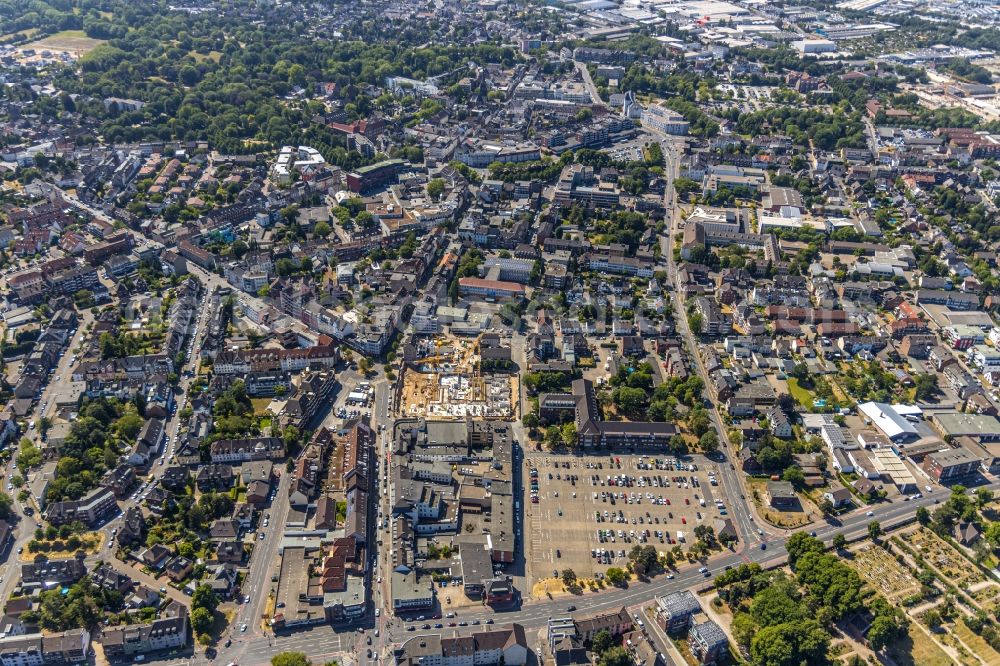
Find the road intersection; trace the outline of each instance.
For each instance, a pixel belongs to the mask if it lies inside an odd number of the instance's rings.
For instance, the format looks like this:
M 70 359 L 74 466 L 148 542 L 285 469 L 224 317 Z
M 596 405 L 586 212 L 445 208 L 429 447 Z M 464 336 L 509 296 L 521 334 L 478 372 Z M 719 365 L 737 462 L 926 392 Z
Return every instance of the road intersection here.
M 289 474 L 282 474 L 270 510 L 272 527 L 257 541 L 243 588 L 250 601 L 239 606 L 223 638 L 232 641 L 227 648 L 220 644 L 213 660 L 197 649 L 180 658 L 162 659 L 156 663 L 181 664 L 237 663 L 246 666 L 268 663 L 272 656 L 283 651 L 302 651 L 317 664 L 336 659 L 342 663 L 359 664 L 390 660 L 392 646 L 422 633 L 418 630 L 408 631 L 410 624 L 393 617 L 389 581 L 392 568 L 392 525 L 382 521 L 391 514 L 391 491 L 385 479 L 390 464 L 393 400 L 391 384 L 382 376 L 373 382 L 375 393 L 371 417 L 376 432 L 379 464 L 372 507 L 377 560 L 370 570 L 372 591 L 369 612 L 359 624 L 343 626 L 320 625 L 277 635 L 265 623 L 269 599 L 275 591 L 271 578 L 276 569 L 288 505 Z M 526 599 L 518 609 L 500 613 L 486 606 L 460 609 L 454 618 L 466 625 L 433 630 L 436 634 L 463 635 L 482 630 L 487 621 L 499 625 L 518 621 L 531 633 L 545 627 L 550 617 L 567 615 L 568 604 L 578 605 L 590 612 L 626 607 L 632 610 L 652 601 L 654 597 L 683 589 L 708 587 L 714 574 L 750 561 L 766 566 L 781 566 L 786 556 L 784 545 L 791 532 L 770 527 L 759 519 L 745 489 L 743 475 L 731 462 L 735 456 L 716 406 L 711 404 L 708 411 L 723 444 L 721 455 L 713 458 L 720 470 L 721 494 L 727 499 L 739 537 L 738 547 L 710 558 L 708 574 L 698 573 L 699 563 L 690 563 L 673 573 L 598 592 L 554 599 Z M 937 490 L 913 501 L 884 502 L 813 527 L 817 537 L 829 544 L 838 533 L 850 539 L 865 538 L 869 523 L 877 519 L 885 531 L 913 521 L 917 506 L 928 506 L 947 498 L 948 490 Z M 682 141 L 675 137 L 661 136 L 668 183 L 664 200 L 667 212 L 666 229 L 660 238 L 662 262 L 671 283 L 664 287 L 676 294 L 673 236 L 681 230 L 673 181 L 678 175 Z M 708 377 L 680 301 L 674 297 L 675 320 L 700 376 L 707 382 Z M 190 269 L 203 283 L 203 300 L 215 287 L 229 287 L 223 278 L 194 266 Z M 26 544 L 35 529 L 33 520 L 19 521 L 12 551 Z M 173 414 L 166 422 L 171 439 L 165 455 L 171 456 L 182 421 Z M 207 320 L 205 307 L 201 308 L 192 341 L 194 359 Z M 355 372 L 342 373 L 342 391 L 358 378 Z M 100 528 L 109 540 L 120 516 Z M 7 593 L 16 576 L 8 574 L 0 585 L 0 591 Z M 192 379 L 182 372 L 180 395 L 185 395 Z M 165 468 L 154 461 L 149 476 L 155 480 Z M 523 349 L 523 339 L 515 334 L 511 348 Z M 123 510 L 141 501 L 141 497 L 127 499 L 122 505 Z M 514 428 L 522 445 L 525 440 L 519 421 Z M 131 575 L 131 568 L 117 560 L 113 565 Z M 68 377 L 69 371 L 60 364 L 60 378 Z M 367 656 L 369 646 L 374 652 L 374 659 Z M 57 388 L 49 385 L 46 396 Z M 260 300 L 243 294 L 240 298 Z

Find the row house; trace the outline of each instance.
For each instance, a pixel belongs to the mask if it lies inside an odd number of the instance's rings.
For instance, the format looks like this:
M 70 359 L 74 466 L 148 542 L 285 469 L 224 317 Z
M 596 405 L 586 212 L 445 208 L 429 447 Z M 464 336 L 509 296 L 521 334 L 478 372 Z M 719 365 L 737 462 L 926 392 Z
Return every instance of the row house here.
M 211 459 L 213 463 L 224 463 L 243 462 L 255 460 L 273 460 L 281 458 L 285 455 L 285 447 L 281 439 L 274 437 L 262 437 L 258 438 L 238 439 L 226 439 L 213 442 L 210 448 Z
M 254 373 L 297 372 L 315 366 L 331 368 L 336 365 L 340 357 L 338 349 L 328 340 L 325 344 L 299 349 L 247 349 L 229 352 L 218 352 L 213 368 L 215 373 L 221 375 L 243 375 Z

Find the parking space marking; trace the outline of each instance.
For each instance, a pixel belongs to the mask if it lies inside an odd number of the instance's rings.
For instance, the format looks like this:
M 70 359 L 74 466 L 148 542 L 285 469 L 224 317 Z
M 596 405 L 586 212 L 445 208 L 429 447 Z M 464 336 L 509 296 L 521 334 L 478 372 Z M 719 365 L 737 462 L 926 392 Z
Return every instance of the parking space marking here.
M 612 456 L 595 455 L 587 457 L 555 455 L 527 460 L 527 468 L 537 469 L 535 490 L 539 503 L 531 505 L 530 524 L 526 525 L 525 543 L 532 551 L 526 554 L 530 564 L 555 564 L 557 568 L 571 568 L 584 579 L 605 571 L 608 566 L 623 566 L 630 549 L 636 544 L 650 545 L 662 552 L 674 546 L 677 532 L 685 532 L 687 542 L 692 539 L 691 531 L 699 524 L 710 524 L 725 511 L 726 497 L 724 488 L 712 488 L 710 479 L 717 471 L 711 463 L 700 463 L 698 469 L 690 469 L 690 463 L 676 462 L 668 456 L 659 458 L 660 466 L 655 455 L 623 454 Z M 549 576 L 550 567 L 533 570 L 533 580 Z M 611 557 L 601 560 L 593 555 L 598 550 L 605 550 Z M 615 535 L 612 544 L 608 533 Z

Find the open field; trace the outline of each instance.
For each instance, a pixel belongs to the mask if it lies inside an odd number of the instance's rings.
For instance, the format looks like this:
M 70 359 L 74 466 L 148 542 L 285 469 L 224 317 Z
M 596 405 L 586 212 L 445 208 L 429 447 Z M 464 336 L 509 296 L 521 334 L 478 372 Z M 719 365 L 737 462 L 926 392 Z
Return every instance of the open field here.
M 922 630 L 911 623 L 908 631 L 908 635 L 893 643 L 887 651 L 892 660 L 899 666 L 952 666 L 953 662 L 946 653 L 931 640 Z
M 79 57 L 91 51 L 105 41 L 88 37 L 82 30 L 65 30 L 28 44 L 24 47 L 39 50 L 61 51 L 68 52 Z
M 11 33 L 0 36 L 0 43 L 4 43 L 4 44 L 17 41 L 23 39 L 27 39 L 32 37 L 39 32 L 37 28 L 31 28 Z
M 218 63 L 221 57 L 222 53 L 214 50 L 206 54 L 199 53 L 195 51 L 188 52 L 190 53 L 188 54 L 198 62 L 210 61 Z
M 582 579 L 591 579 L 613 566 L 623 568 L 628 564 L 627 552 L 636 545 L 652 545 L 662 554 L 679 545 L 685 548 L 695 541 L 693 530 L 699 524 L 713 525 L 713 521 L 722 515 L 714 500 L 722 499 L 720 487 L 710 485 L 708 469 L 680 470 L 673 465 L 667 469 L 641 469 L 640 465 L 652 463 L 653 457 L 617 454 L 613 456 L 533 455 L 526 458 L 524 471 L 525 539 L 529 585 L 569 567 Z M 615 477 L 623 474 L 630 478 L 631 485 L 617 485 Z M 612 552 L 608 558 L 597 558 L 591 553 L 600 549 Z M 537 480 L 532 483 L 530 468 L 538 469 Z M 536 484 L 538 503 L 532 503 L 531 495 Z M 678 543 L 677 532 L 683 532 L 684 542 Z
M 105 543 L 106 535 L 102 532 L 87 532 L 79 535 L 80 545 L 76 548 L 67 548 L 65 539 L 47 540 L 37 541 L 42 547 L 34 551 L 27 548 L 19 555 L 20 562 L 32 562 L 38 554 L 44 554 L 49 560 L 69 559 L 75 556 L 78 551 L 82 551 L 89 555 L 99 554 Z
M 964 643 L 978 657 L 989 666 L 1000 666 L 1000 654 L 996 651 L 983 639 L 974 633 L 963 622 L 957 621 L 951 628 L 952 633 Z
M 789 392 L 798 403 L 808 409 L 813 409 L 814 394 L 810 391 L 799 385 L 798 379 L 792 378 L 787 378 L 787 384 Z

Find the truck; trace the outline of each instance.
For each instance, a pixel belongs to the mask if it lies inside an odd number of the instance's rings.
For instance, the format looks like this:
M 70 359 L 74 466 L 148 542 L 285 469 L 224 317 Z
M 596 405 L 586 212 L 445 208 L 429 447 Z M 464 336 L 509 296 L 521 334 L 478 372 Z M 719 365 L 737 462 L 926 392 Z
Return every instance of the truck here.
M 679 543 L 685 543 L 685 536 L 683 531 L 678 530 L 676 534 L 676 538 Z

